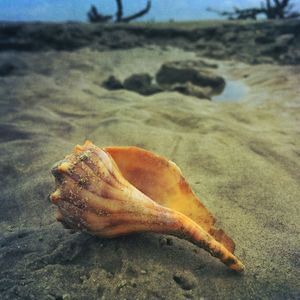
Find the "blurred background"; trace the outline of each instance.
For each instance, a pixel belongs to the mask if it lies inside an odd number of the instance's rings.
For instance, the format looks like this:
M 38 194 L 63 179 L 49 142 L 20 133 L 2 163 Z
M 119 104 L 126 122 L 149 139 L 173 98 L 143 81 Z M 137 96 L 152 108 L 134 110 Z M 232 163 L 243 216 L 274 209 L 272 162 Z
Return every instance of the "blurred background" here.
M 98 6 L 100 12 L 104 14 L 113 14 L 116 10 L 116 1 L 108 0 L 17 0 L 0 0 L 0 20 L 13 21 L 64 21 L 68 20 L 81 21 L 87 21 L 87 12 L 92 5 Z M 261 7 L 261 1 L 257 0 L 227 0 L 223 1 L 215 0 L 175 0 L 153 0 L 151 10 L 139 20 L 142 21 L 168 21 L 173 20 L 177 21 L 207 19 L 226 19 L 228 16 L 223 16 L 212 11 L 207 10 L 207 8 L 217 9 L 219 11 L 232 11 L 234 7 L 242 9 L 257 7 Z M 134 13 L 144 7 L 147 1 L 145 0 L 138 0 L 134 1 L 128 0 L 123 0 L 124 11 L 126 15 Z M 300 0 L 292 0 L 294 11 L 300 11 Z

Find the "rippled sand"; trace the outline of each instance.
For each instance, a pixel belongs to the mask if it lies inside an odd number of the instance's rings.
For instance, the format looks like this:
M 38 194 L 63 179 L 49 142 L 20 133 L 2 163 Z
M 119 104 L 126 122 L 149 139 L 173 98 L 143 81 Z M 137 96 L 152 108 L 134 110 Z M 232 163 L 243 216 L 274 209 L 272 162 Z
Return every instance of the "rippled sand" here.
M 0 136 L 1 208 L 0 289 L 4 299 L 120 299 L 253 299 L 296 299 L 299 294 L 297 270 L 299 266 L 300 124 L 300 109 L 299 67 L 262 64 L 253 66 L 235 61 L 216 61 L 220 73 L 228 80 L 236 80 L 245 85 L 247 90 L 240 102 L 222 102 L 201 100 L 174 92 L 166 92 L 147 97 L 126 90 L 108 91 L 100 85 L 111 73 L 122 79 L 134 73 L 155 73 L 163 62 L 174 60 L 199 59 L 195 52 L 169 47 L 146 46 L 138 48 L 100 52 L 87 48 L 72 51 L 16 52 L 1 52 L 0 61 L 17 61 L 17 70 L 8 76 L 0 77 L 0 91 L 1 115 Z M 50 166 L 69 152 L 75 144 L 81 143 L 87 138 L 99 146 L 120 145 L 136 145 L 156 152 L 176 162 L 195 191 L 218 220 L 218 224 L 236 241 L 236 253 L 246 265 L 246 273 L 241 276 L 234 274 L 204 251 L 176 238 L 151 234 L 142 234 L 109 240 L 99 239 L 83 233 L 70 233 L 54 220 L 54 207 L 46 200 L 53 187 L 53 179 L 50 173 Z

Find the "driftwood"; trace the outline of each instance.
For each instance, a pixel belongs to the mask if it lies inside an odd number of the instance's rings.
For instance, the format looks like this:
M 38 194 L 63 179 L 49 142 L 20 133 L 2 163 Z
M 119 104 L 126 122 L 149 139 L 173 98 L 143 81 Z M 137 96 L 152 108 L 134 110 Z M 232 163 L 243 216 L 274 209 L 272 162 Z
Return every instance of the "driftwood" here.
M 209 8 L 206 10 L 214 12 L 222 16 L 225 16 L 232 20 L 239 19 L 257 19 L 258 15 L 265 15 L 269 19 L 284 19 L 295 18 L 300 17 L 300 13 L 292 11 L 293 6 L 290 2 L 290 0 L 264 0 L 266 1 L 261 3 L 261 7 L 259 8 L 240 9 L 235 6 L 232 12 L 224 11 L 219 11 L 215 9 Z
M 97 11 L 97 8 L 93 5 L 92 5 L 90 10 L 87 15 L 88 15 L 88 20 L 92 23 L 103 23 L 107 22 L 112 19 L 112 16 L 108 15 L 103 15 Z
M 148 13 L 151 8 L 151 0 L 147 0 L 147 4 L 145 8 L 142 10 L 132 15 L 125 17 L 123 17 L 123 13 L 122 0 L 116 0 L 117 2 L 118 9 L 117 12 L 117 17 L 116 22 L 129 22 L 135 19 L 139 18 Z
M 116 0 L 117 8 L 115 22 L 118 23 L 122 22 L 127 23 L 133 20 L 141 17 L 149 12 L 151 8 L 151 0 L 147 0 L 147 3 L 145 8 L 133 14 L 126 17 L 123 16 L 123 4 L 122 0 Z M 107 16 L 103 15 L 97 11 L 97 9 L 93 4 L 88 14 L 88 20 L 91 22 L 96 22 L 101 23 L 110 21 L 113 17 L 111 16 Z
M 257 8 L 244 9 L 240 9 L 236 7 L 234 7 L 232 12 L 224 11 L 223 12 L 210 8 L 206 9 L 209 11 L 219 14 L 219 15 L 227 17 L 230 20 L 249 19 L 257 19 L 257 17 L 260 13 L 261 14 L 265 12 L 261 9 Z

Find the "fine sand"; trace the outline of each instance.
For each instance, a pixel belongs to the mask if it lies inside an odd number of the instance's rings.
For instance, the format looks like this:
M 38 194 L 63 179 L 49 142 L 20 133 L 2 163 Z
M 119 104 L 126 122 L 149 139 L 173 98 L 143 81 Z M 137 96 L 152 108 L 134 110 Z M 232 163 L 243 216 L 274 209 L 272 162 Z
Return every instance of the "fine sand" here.
M 262 64 L 250 65 L 237 60 L 206 60 L 195 51 L 171 47 L 148 45 L 128 49 L 98 50 L 85 46 L 72 51 L 47 49 L 43 51 L 1 51 L 0 66 L 12 61 L 14 67 L 0 75 L 0 173 L 1 177 L 0 216 L 0 299 L 297 299 L 300 295 L 299 281 L 300 185 L 300 66 L 294 65 Z M 151 150 L 172 160 L 178 165 L 195 192 L 218 220 L 217 224 L 236 242 L 236 254 L 246 266 L 245 274 L 236 275 L 206 252 L 187 242 L 170 236 L 150 234 L 140 234 L 108 240 L 94 237 L 84 233 L 67 231 L 54 218 L 55 207 L 46 199 L 54 186 L 54 179 L 50 173 L 51 166 L 70 152 L 74 145 L 89 139 L 99 146 L 132 145 Z M 122 80 L 135 73 L 147 73 L 154 75 L 163 63 L 170 61 L 200 59 L 219 65 L 215 72 L 224 78 L 245 85 L 245 92 L 239 102 L 221 102 L 204 100 L 174 92 L 161 92 L 148 97 L 126 90 L 109 91 L 102 87 L 102 82 L 111 74 Z

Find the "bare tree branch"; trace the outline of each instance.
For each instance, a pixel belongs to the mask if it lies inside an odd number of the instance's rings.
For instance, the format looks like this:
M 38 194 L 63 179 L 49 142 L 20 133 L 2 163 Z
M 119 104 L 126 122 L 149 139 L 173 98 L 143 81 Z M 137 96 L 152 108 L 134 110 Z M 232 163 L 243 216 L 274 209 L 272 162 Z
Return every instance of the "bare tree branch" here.
M 219 15 L 226 16 L 230 19 L 256 19 L 258 14 L 262 14 L 266 15 L 267 19 L 275 19 L 296 18 L 300 16 L 299 12 L 291 12 L 292 6 L 289 2 L 291 0 L 265 0 L 265 3 L 261 1 L 261 8 L 256 8 L 242 9 L 234 8 L 232 12 L 222 12 L 208 8 L 207 10 L 218 13 Z
M 123 16 L 123 7 L 122 0 L 116 0 L 117 4 L 117 9 L 116 18 L 116 22 L 120 22 Z
M 148 13 L 151 8 L 151 0 L 147 0 L 147 4 L 145 8 L 138 12 L 129 16 L 125 17 L 123 17 L 123 4 L 122 0 L 116 0 L 117 8 L 117 10 L 115 16 L 115 21 L 116 23 L 123 22 L 129 22 L 140 17 L 141 17 L 147 13 Z M 97 11 L 97 8 L 93 5 L 92 5 L 90 10 L 87 15 L 90 22 L 106 22 L 112 19 L 112 16 L 109 16 L 103 15 Z
M 142 10 L 134 14 L 127 17 L 122 18 L 124 17 L 122 17 L 119 21 L 117 18 L 117 22 L 129 22 L 133 20 L 134 19 L 141 17 L 146 14 L 148 13 L 151 8 L 151 0 L 147 0 L 147 4 L 145 8 Z M 117 0 L 117 2 L 119 2 L 122 0 Z
M 92 5 L 89 12 L 87 13 L 88 19 L 91 23 L 104 23 L 112 19 L 112 16 L 108 15 L 102 15 L 102 14 L 98 12 L 97 8 L 93 5 Z

